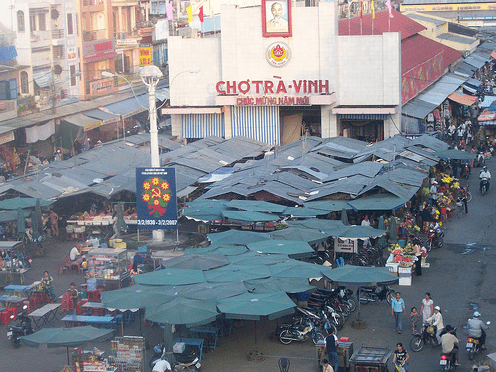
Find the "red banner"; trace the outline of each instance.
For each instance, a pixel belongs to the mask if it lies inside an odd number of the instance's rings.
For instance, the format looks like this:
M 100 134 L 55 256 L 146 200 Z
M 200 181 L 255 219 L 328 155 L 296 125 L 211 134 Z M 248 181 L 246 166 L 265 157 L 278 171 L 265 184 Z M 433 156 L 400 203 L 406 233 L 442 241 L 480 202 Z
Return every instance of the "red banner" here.
M 443 55 L 442 52 L 432 58 L 416 66 L 402 75 L 402 104 L 404 104 L 419 93 L 428 86 L 436 81 L 443 73 Z

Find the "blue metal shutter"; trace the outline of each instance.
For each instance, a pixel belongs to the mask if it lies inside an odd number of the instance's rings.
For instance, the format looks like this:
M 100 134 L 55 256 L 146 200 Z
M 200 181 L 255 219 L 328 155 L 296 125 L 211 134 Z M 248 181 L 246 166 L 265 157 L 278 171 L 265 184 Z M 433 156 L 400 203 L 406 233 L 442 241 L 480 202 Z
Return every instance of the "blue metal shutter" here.
M 232 106 L 231 119 L 232 135 L 233 137 L 242 136 L 258 140 L 271 145 L 280 143 L 280 135 L 279 108 L 276 106 Z
M 17 80 L 15 79 L 10 79 L 9 81 L 10 95 L 10 100 L 17 99 Z
M 211 136 L 217 136 L 223 138 L 225 135 L 223 114 L 189 114 L 185 115 L 182 115 L 182 132 L 184 138 L 203 138 Z

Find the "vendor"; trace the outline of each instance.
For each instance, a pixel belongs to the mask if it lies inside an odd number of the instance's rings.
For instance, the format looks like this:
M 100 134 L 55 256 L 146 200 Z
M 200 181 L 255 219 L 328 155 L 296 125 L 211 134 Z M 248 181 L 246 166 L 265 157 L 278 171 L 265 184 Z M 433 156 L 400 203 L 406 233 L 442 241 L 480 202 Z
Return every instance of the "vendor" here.
M 74 261 L 79 257 L 80 253 L 78 249 L 81 246 L 78 244 L 71 249 L 69 256 L 71 261 Z

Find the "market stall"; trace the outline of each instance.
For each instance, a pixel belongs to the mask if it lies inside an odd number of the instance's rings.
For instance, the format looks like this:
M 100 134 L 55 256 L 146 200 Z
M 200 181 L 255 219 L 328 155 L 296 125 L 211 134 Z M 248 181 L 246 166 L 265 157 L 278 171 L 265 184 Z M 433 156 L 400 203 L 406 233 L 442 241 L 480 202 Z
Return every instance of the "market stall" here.
M 388 372 L 388 368 L 387 364 L 389 359 L 392 354 L 390 350 L 386 348 L 365 347 L 365 346 L 354 352 L 350 359 L 351 367 L 351 372 L 367 372 L 371 371 L 380 372 Z
M 95 279 L 99 286 L 103 286 L 107 290 L 125 287 L 129 285 L 131 281 L 130 274 L 127 267 L 128 263 L 127 251 L 125 249 L 113 248 L 94 248 L 88 252 L 88 268 L 87 277 L 89 290 L 90 279 Z

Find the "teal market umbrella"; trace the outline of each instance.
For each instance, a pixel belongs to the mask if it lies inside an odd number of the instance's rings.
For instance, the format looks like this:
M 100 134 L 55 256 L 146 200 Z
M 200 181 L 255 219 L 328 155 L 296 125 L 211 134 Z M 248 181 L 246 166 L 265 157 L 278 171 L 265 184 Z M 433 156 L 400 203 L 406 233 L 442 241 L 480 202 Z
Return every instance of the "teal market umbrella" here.
M 264 201 L 250 200 L 231 200 L 226 204 L 229 208 L 233 208 L 247 211 L 251 211 L 273 213 L 281 213 L 286 207 L 282 205 L 277 204 Z
M 310 244 L 314 244 L 326 241 L 329 236 L 319 230 L 290 227 L 285 229 L 274 231 L 269 234 L 273 239 L 280 240 L 304 241 Z
M 313 249 L 308 243 L 304 241 L 278 240 L 265 240 L 267 241 L 262 241 L 248 244 L 247 246 L 250 250 L 262 253 L 278 253 L 287 255 L 291 258 L 295 259 L 312 257 L 314 253 Z
M 328 212 L 324 210 L 320 209 L 314 209 L 307 207 L 288 207 L 280 214 L 285 215 L 289 215 L 296 218 L 299 217 L 312 217 L 329 214 L 328 213 Z
M 143 299 L 150 295 L 163 296 L 174 296 L 182 292 L 184 286 L 154 286 L 135 284 L 125 288 L 102 292 L 102 302 L 107 308 L 126 309 L 135 309 L 144 307 Z
M 339 235 L 335 236 L 341 238 L 356 239 L 362 239 L 375 238 L 386 234 L 387 230 L 381 230 L 368 226 L 355 225 L 348 226 L 341 231 L 339 231 Z
M 299 278 L 304 278 L 308 279 L 313 278 L 321 278 L 324 274 L 328 274 L 331 270 L 329 267 L 321 265 L 317 265 L 295 260 L 290 260 L 288 261 L 268 266 L 270 271 L 274 277 Z
M 186 253 L 186 254 L 166 260 L 162 260 L 162 266 L 168 268 L 185 269 L 204 270 L 208 270 L 227 265 L 230 263 L 224 255 L 217 255 L 213 254 L 209 255 L 200 255 L 196 254 Z
M 185 217 L 198 221 L 206 222 L 210 221 L 223 220 L 222 212 L 226 211 L 228 210 L 224 203 L 217 203 L 213 201 L 205 201 L 205 203 L 197 203 L 190 207 L 183 208 L 182 213 Z
M 387 247 L 386 237 L 383 235 L 379 238 L 378 242 L 378 246 L 382 249 Z M 383 230 L 385 229 L 384 216 L 382 216 L 379 218 L 378 225 L 378 229 Z
M 329 231 L 333 231 L 337 228 L 345 227 L 341 220 L 314 219 L 306 219 L 304 220 L 286 221 L 290 227 L 305 228 L 319 230 L 325 233 L 329 233 Z
M 343 208 L 341 212 L 341 220 L 344 225 L 349 225 L 349 223 L 347 213 L 345 208 Z
M 285 278 L 271 277 L 264 279 L 256 279 L 245 281 L 244 284 L 247 290 L 252 293 L 265 293 L 281 291 L 288 293 L 297 293 L 302 292 L 316 288 L 308 283 L 308 279 L 304 278 Z
M 236 230 L 230 230 L 219 233 L 213 233 L 207 235 L 208 239 L 213 243 L 222 244 L 220 243 L 226 244 L 245 245 L 248 243 L 264 240 L 269 240 L 272 238 L 267 234 L 248 231 Z
M 241 281 L 239 282 L 232 282 L 204 283 L 200 283 L 188 286 L 181 292 L 181 296 L 187 298 L 199 300 L 203 300 L 214 299 L 214 300 L 232 297 L 244 293 L 248 291 Z
M 246 253 L 235 256 L 230 256 L 226 258 L 232 263 L 237 263 L 247 265 L 270 265 L 290 260 L 287 254 L 276 254 L 278 253 L 272 254 L 260 253 L 253 251 L 247 251 Z
M 266 278 L 271 276 L 271 272 L 269 270 L 267 266 L 259 265 L 249 265 L 235 264 L 231 264 L 226 266 L 203 272 L 208 282 L 224 282 L 241 281 L 253 279 Z
M 84 345 L 90 342 L 106 341 L 114 336 L 114 331 L 112 330 L 95 328 L 91 326 L 81 326 L 83 327 L 61 328 L 44 328 L 30 335 L 20 337 L 20 343 L 26 346 L 34 347 L 36 348 L 45 343 L 49 348 L 60 347 L 67 347 L 67 360 L 69 365 L 69 347 L 76 347 Z
M 267 213 L 252 211 L 240 211 L 226 210 L 222 212 L 222 217 L 226 218 L 231 221 L 236 222 L 246 223 L 255 222 L 267 222 L 279 220 L 281 218 L 276 214 Z
M 39 198 L 37 199 L 36 200 L 35 209 L 34 209 L 36 217 L 36 220 L 38 228 L 38 234 L 41 235 L 43 228 L 43 221 L 42 216 L 41 203 Z
M 346 201 L 342 200 L 320 200 L 322 201 L 318 201 L 306 202 L 305 202 L 303 206 L 315 209 L 320 209 L 325 211 L 329 213 L 332 212 L 336 212 L 340 211 L 344 208 L 349 208 L 349 206 Z
M 216 319 L 218 313 L 216 307 L 216 301 L 212 299 L 207 299 L 197 300 L 178 296 L 171 299 L 166 299 L 163 303 L 152 306 L 146 306 L 145 311 L 145 319 L 159 323 L 169 323 L 175 325 L 183 324 L 187 327 L 191 327 L 206 324 Z
M 200 270 L 177 269 L 171 268 L 167 268 L 144 274 L 134 275 L 134 283 L 153 286 L 174 285 L 181 285 L 199 283 L 206 281 L 202 271 Z
M 462 160 L 467 160 L 476 159 L 476 155 L 466 151 L 462 151 L 455 149 L 447 149 L 449 150 L 445 150 L 432 153 L 441 158 L 449 159 Z
M 390 217 L 389 232 L 389 239 L 390 243 L 397 243 L 398 238 L 397 237 L 397 225 L 396 218 L 393 216 Z
M 23 209 L 19 207 L 17 210 L 17 226 L 18 236 L 24 235 L 25 231 L 26 231 L 24 214 Z
M 234 256 L 242 254 L 248 252 L 248 250 L 245 246 L 241 245 L 228 244 L 218 243 L 214 243 L 209 246 L 205 248 L 191 248 L 185 249 L 186 253 L 191 253 L 201 255 L 211 255 L 211 254 L 215 255 Z

